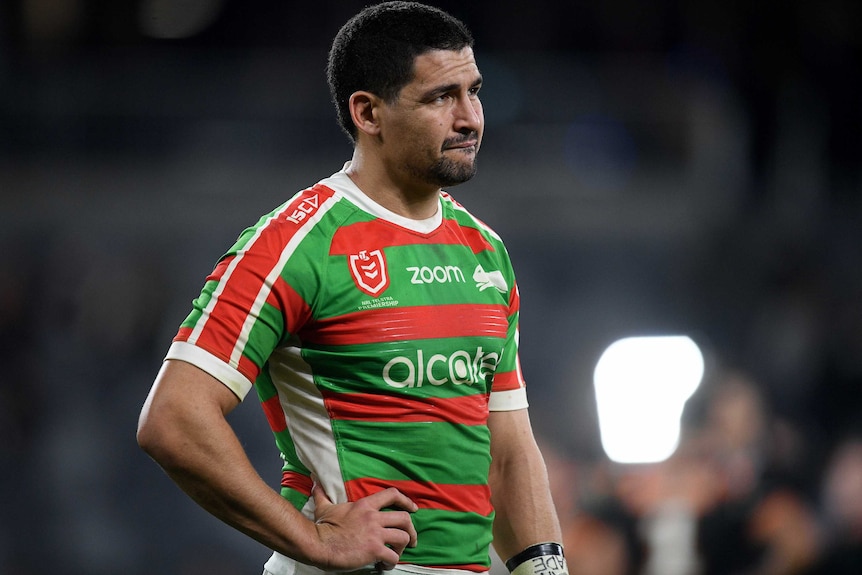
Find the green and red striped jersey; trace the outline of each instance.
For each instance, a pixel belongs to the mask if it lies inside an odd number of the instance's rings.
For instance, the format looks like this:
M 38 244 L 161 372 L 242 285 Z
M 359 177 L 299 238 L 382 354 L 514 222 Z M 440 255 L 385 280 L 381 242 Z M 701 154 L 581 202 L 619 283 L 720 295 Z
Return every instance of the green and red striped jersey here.
M 519 298 L 512 267 L 501 238 L 444 192 L 436 215 L 427 221 L 408 220 L 373 202 L 342 171 L 306 189 L 247 229 L 217 264 L 170 347 L 167 358 L 191 362 L 219 379 L 242 399 L 254 386 L 284 459 L 282 495 L 313 518 L 312 473 L 333 501 L 352 501 L 393 485 L 417 502 L 420 509 L 412 515 L 418 534 L 418 547 L 406 549 L 401 558 L 405 564 L 480 572 L 488 570 L 493 513 L 488 482 L 490 458 L 489 410 L 521 409 L 527 405 L 517 352 Z M 266 566 L 275 573 L 290 560 L 276 554 Z

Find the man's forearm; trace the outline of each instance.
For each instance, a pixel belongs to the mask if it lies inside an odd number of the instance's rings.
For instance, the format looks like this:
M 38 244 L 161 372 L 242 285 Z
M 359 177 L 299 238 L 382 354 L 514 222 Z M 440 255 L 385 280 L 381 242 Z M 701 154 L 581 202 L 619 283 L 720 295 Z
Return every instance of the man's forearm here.
M 523 454 L 523 459 L 500 464 L 494 473 L 491 486 L 496 514 L 494 526 L 494 545 L 497 552 L 504 561 L 531 545 L 548 541 L 561 542 L 561 536 L 559 523 L 551 495 L 544 463 L 540 456 Z
M 494 534 L 494 548 L 504 561 L 533 544 L 552 541 L 560 542 L 562 538 L 558 519 L 550 490 L 547 472 L 543 458 L 533 437 L 526 411 L 491 413 L 493 451 L 490 484 L 495 511 Z
M 304 563 L 314 564 L 317 559 L 308 553 L 313 547 L 314 525 L 261 479 L 255 472 L 239 471 L 244 465 L 243 461 L 222 462 L 230 471 L 231 477 L 218 477 L 218 470 L 211 469 L 203 471 L 185 466 L 181 467 L 162 465 L 163 469 L 179 487 L 204 509 L 222 521 L 256 540 L 267 547 Z

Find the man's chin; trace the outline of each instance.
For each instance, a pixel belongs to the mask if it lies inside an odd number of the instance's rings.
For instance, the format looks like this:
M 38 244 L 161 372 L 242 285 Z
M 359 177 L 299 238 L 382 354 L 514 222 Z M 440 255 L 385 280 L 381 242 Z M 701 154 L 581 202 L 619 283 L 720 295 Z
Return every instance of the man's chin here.
M 474 177 L 477 172 L 477 166 L 475 160 L 467 164 L 461 164 L 456 166 L 451 163 L 446 166 L 438 166 L 442 168 L 434 172 L 441 187 L 451 187 L 468 181 Z

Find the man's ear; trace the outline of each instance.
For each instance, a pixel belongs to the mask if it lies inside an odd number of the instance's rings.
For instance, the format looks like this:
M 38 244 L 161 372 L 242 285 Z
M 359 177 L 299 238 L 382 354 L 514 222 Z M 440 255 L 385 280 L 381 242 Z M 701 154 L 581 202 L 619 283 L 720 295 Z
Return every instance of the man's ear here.
M 376 136 L 380 133 L 379 118 L 379 107 L 382 102 L 379 97 L 369 92 L 363 91 L 357 91 L 350 96 L 349 103 L 349 108 L 352 120 L 358 131 L 372 136 Z

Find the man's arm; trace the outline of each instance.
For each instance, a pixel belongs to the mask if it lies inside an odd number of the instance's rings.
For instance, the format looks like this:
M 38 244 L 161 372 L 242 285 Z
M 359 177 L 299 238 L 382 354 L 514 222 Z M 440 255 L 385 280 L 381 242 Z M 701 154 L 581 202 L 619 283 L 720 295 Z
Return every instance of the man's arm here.
M 542 543 L 560 543 L 562 539 L 559 523 L 551 495 L 546 467 L 534 437 L 527 410 L 522 409 L 511 411 L 493 411 L 489 416 L 492 461 L 490 477 L 492 500 L 496 513 L 494 525 L 494 547 L 500 557 L 506 561 L 532 547 Z M 545 548 L 536 548 L 536 552 L 545 552 Z M 512 569 L 518 565 L 507 565 Z M 561 566 L 560 573 L 566 569 Z
M 382 508 L 390 506 L 414 512 L 416 505 L 396 489 L 388 489 L 353 503 L 332 504 L 319 487 L 315 486 L 316 522 L 311 522 L 263 481 L 252 465 L 225 416 L 241 401 L 226 386 L 202 370 L 186 362 L 169 360 L 163 366 L 141 412 L 137 435 L 138 443 L 190 497 L 213 515 L 272 549 L 301 562 L 329 570 L 349 570 L 380 562 L 387 568 L 393 567 L 406 546 L 416 545 L 416 533 L 408 513 L 400 511 L 383 512 Z

